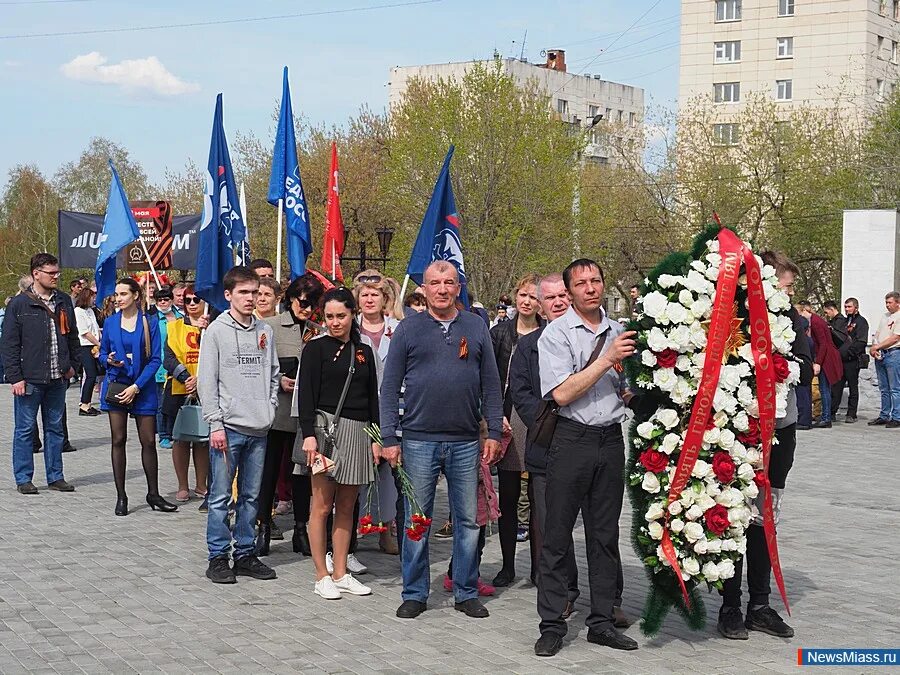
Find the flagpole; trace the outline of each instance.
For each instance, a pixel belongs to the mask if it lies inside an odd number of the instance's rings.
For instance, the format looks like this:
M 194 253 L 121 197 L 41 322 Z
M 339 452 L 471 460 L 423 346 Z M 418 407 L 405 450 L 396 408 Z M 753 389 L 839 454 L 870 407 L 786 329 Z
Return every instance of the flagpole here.
M 244 184 L 243 181 L 240 185 L 239 198 L 239 203 L 245 229 L 245 239 L 246 245 L 241 248 L 241 265 L 246 267 L 247 263 L 246 256 L 247 249 L 249 246 L 249 228 L 247 220 L 247 211 Z
M 401 302 L 405 299 L 405 294 L 408 282 L 409 282 L 410 278 L 409 274 L 406 274 L 402 286 L 400 296 L 400 300 Z
M 142 237 L 139 237 L 139 240 L 152 274 L 156 282 L 158 289 L 162 286 L 160 279 L 156 271 L 145 243 Z
M 332 241 L 332 281 L 337 281 L 336 272 L 336 248 L 335 243 L 336 242 Z
M 276 265 L 276 279 L 280 284 L 281 278 L 282 241 L 283 200 L 279 198 L 277 208 L 277 242 Z

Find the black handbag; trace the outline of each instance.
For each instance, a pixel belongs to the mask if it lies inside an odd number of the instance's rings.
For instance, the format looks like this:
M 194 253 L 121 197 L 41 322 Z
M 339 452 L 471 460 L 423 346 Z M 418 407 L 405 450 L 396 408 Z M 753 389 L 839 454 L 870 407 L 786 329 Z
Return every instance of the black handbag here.
M 116 397 L 124 392 L 124 390 L 133 385 L 131 384 L 125 384 L 112 380 L 108 380 L 106 392 L 104 399 L 108 405 L 115 406 L 129 410 L 131 409 L 134 399 L 128 404 L 124 404 Z M 149 361 L 151 348 L 150 345 L 149 324 L 145 314 L 143 318 L 144 348 L 145 356 Z
M 528 438 L 531 443 L 547 448 L 550 447 L 558 420 L 560 406 L 553 399 L 543 400 L 536 416 L 535 421 L 529 433 Z M 608 330 L 602 333 L 598 342 L 584 367 L 585 370 L 598 358 L 610 331 Z

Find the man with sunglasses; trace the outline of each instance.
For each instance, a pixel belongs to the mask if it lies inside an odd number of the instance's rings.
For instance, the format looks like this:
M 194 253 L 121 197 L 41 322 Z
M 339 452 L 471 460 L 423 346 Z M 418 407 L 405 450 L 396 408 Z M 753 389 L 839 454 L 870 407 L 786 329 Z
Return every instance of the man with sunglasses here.
M 164 285 L 155 291 L 154 295 L 157 317 L 159 325 L 162 350 L 161 358 L 165 359 L 165 347 L 167 343 L 168 323 L 173 322 L 182 317 L 182 313 L 174 306 L 174 293 L 170 286 Z M 157 429 L 159 439 L 159 447 L 171 450 L 173 443 L 171 434 L 174 419 L 164 413 L 163 408 L 164 392 L 167 375 L 165 367 L 161 365 L 156 375 L 156 381 L 158 393 Z
M 11 383 L 14 402 L 13 468 L 18 491 L 22 494 L 38 494 L 32 481 L 34 472 L 33 451 L 34 427 L 38 410 L 42 407 L 44 430 L 44 458 L 48 488 L 71 493 L 75 488 L 64 480 L 62 454 L 64 442 L 63 419 L 67 382 L 74 374 L 79 344 L 73 307 L 70 297 L 57 289 L 60 272 L 57 258 L 49 253 L 37 253 L 31 260 L 32 286 L 11 300 L 4 319 L 0 350 L 7 379 Z

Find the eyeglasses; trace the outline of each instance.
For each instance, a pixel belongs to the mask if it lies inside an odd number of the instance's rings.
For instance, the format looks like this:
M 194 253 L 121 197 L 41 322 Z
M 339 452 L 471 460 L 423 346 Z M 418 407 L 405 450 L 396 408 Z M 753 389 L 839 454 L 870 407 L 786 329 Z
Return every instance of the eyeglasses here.
M 61 274 L 60 270 L 53 270 L 55 271 L 40 269 L 36 269 L 35 271 L 43 273 L 54 278 L 59 278 Z
M 172 302 L 172 298 L 166 297 L 156 297 L 155 299 L 157 303 L 162 302 Z
M 187 296 L 187 295 L 183 297 L 184 304 L 199 304 L 203 301 L 199 296 Z
M 370 284 L 379 283 L 383 280 L 382 276 L 378 275 L 369 275 L 357 277 L 357 283 Z

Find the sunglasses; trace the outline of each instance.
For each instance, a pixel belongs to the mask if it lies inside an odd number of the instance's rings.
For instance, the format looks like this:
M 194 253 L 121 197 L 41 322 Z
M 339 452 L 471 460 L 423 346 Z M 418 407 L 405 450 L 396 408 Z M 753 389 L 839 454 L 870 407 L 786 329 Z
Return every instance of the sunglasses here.
M 312 302 L 306 298 L 293 298 L 298 302 L 300 309 L 307 309 L 313 306 Z
M 185 304 L 199 304 L 203 302 L 201 298 L 197 296 L 189 296 L 185 295 L 183 299 Z
M 380 283 L 382 280 L 382 276 L 378 275 L 370 275 L 366 276 L 362 276 L 357 278 L 357 282 L 365 284 L 374 283 Z
M 173 298 L 167 296 L 165 297 L 155 297 L 156 302 L 172 302 Z

